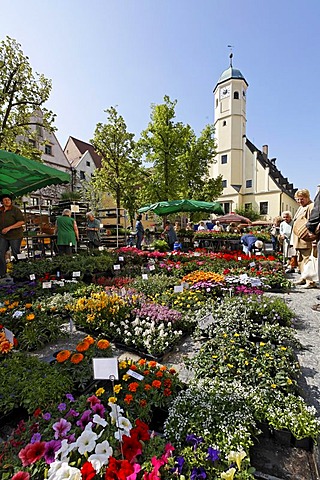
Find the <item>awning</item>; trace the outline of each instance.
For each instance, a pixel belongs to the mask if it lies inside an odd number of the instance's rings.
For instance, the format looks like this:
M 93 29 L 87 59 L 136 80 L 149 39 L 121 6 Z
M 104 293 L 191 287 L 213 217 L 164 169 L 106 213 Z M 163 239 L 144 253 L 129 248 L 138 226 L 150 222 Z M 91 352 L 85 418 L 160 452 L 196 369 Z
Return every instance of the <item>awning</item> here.
M 50 185 L 59 184 L 65 184 L 70 183 L 71 179 L 70 174 L 61 171 L 38 162 L 4 150 L 0 150 L 0 194 L 6 193 L 18 197 L 42 188 Z
M 223 214 L 223 210 L 221 204 L 217 202 L 208 202 L 192 200 L 173 200 L 169 201 L 164 201 L 155 203 L 138 209 L 138 213 L 145 213 L 151 211 L 161 216 L 181 212 L 198 212 L 202 211 L 210 213 Z

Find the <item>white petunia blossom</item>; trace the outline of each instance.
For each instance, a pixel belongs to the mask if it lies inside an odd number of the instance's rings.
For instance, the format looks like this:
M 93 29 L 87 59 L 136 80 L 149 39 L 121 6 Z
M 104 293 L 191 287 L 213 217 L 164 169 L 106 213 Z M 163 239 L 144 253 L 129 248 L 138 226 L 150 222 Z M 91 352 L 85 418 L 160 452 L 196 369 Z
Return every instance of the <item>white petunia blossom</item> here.
M 96 441 L 98 437 L 96 433 L 92 431 L 91 426 L 92 428 L 92 423 L 90 422 L 77 440 L 77 442 L 78 452 L 82 455 L 86 453 L 86 452 L 90 452 L 94 450 L 96 445 Z
M 61 462 L 57 461 L 52 463 L 51 462 L 50 468 L 48 474 L 48 480 L 81 480 L 82 476 L 80 470 L 76 468 L 72 467 L 69 466 L 67 462 Z
M 93 422 L 96 424 L 101 425 L 99 426 L 106 427 L 107 425 L 107 421 L 99 415 L 98 414 L 94 414 L 93 418 Z

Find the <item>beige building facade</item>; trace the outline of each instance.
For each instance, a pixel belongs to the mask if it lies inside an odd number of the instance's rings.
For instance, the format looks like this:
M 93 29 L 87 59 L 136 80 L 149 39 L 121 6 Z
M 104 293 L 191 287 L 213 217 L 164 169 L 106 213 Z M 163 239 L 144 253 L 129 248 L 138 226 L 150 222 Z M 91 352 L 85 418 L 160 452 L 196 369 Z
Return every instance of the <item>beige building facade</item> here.
M 247 121 L 246 103 L 248 84 L 241 71 L 232 67 L 232 54 L 230 65 L 221 75 L 213 91 L 214 95 L 214 117 L 215 135 L 217 146 L 216 163 L 211 166 L 211 177 L 223 176 L 223 193 L 217 200 L 222 203 L 225 213 L 233 212 L 238 208 L 253 209 L 259 212 L 263 220 L 271 220 L 285 210 L 289 210 L 294 214 L 298 208 L 294 196 L 296 190 L 289 181 L 276 166 L 276 159 L 268 159 L 268 146 L 264 145 L 260 151 L 247 137 L 246 127 Z

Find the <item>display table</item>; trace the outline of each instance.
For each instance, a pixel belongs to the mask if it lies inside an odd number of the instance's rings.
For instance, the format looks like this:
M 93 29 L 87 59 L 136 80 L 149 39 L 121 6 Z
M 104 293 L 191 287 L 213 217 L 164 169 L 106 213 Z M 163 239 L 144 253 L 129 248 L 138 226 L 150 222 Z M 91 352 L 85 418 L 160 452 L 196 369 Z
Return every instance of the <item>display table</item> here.
M 40 234 L 32 235 L 28 234 L 24 235 L 21 246 L 22 248 L 26 248 L 28 256 L 37 256 L 37 255 L 46 257 L 49 256 L 54 256 L 58 251 L 56 241 L 58 236 L 54 235 L 51 235 L 43 233 L 38 233 Z

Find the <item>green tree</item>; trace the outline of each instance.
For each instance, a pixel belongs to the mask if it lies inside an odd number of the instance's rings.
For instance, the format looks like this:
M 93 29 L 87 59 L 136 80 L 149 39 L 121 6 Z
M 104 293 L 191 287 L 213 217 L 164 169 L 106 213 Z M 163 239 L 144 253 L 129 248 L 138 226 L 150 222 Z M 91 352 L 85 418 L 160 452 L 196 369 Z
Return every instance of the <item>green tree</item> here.
M 248 208 L 240 207 L 236 209 L 235 208 L 235 213 L 237 213 L 237 214 L 245 217 L 250 219 L 251 221 L 255 221 L 260 219 L 261 217 L 260 213 L 256 210 L 251 207 L 252 208 Z
M 127 131 L 127 127 L 123 117 L 119 115 L 115 107 L 111 107 L 106 110 L 108 122 L 106 124 L 98 123 L 94 133 L 94 138 L 90 141 L 98 154 L 102 156 L 102 169 L 96 170 L 92 181 L 96 189 L 103 192 L 107 191 L 114 197 L 118 210 L 122 205 L 125 209 L 130 201 L 130 211 L 135 208 L 134 199 L 134 194 L 137 188 L 137 178 L 141 161 L 135 158 L 134 153 L 135 149 L 134 134 Z
M 152 169 L 149 170 L 152 180 L 145 185 L 146 197 L 153 202 L 168 200 L 178 198 L 181 191 L 181 183 L 182 179 L 180 162 L 185 151 L 185 145 L 189 137 L 190 131 L 190 127 L 184 125 L 180 122 L 174 122 L 176 101 L 171 101 L 169 97 L 165 95 L 163 104 L 158 105 L 152 104 L 151 119 L 146 130 L 141 133 L 141 137 L 137 144 L 139 154 L 144 157 L 146 161 L 152 165 Z
M 44 103 L 48 100 L 52 88 L 51 81 L 47 79 L 41 74 L 33 73 L 28 57 L 24 55 L 20 44 L 15 40 L 7 36 L 6 39 L 0 42 L 0 148 L 20 153 L 23 155 L 40 159 L 41 153 L 37 145 L 45 142 L 38 129 L 36 128 L 31 131 L 31 126 L 35 125 L 39 127 L 43 127 L 46 131 L 54 131 L 53 123 L 55 115 L 44 107 Z M 29 142 L 30 138 L 34 142 Z
M 213 126 L 206 125 L 198 139 L 189 125 L 174 121 L 177 101 L 171 101 L 169 97 L 165 95 L 163 104 L 157 105 L 152 104 L 151 119 L 146 130 L 141 133 L 141 138 L 137 144 L 138 151 L 151 166 L 145 173 L 148 179 L 141 190 L 141 195 L 146 202 L 153 202 L 183 198 L 203 200 L 212 200 L 218 197 L 222 190 L 222 178 L 210 179 L 209 174 L 210 167 L 214 161 L 215 150 L 214 131 Z

